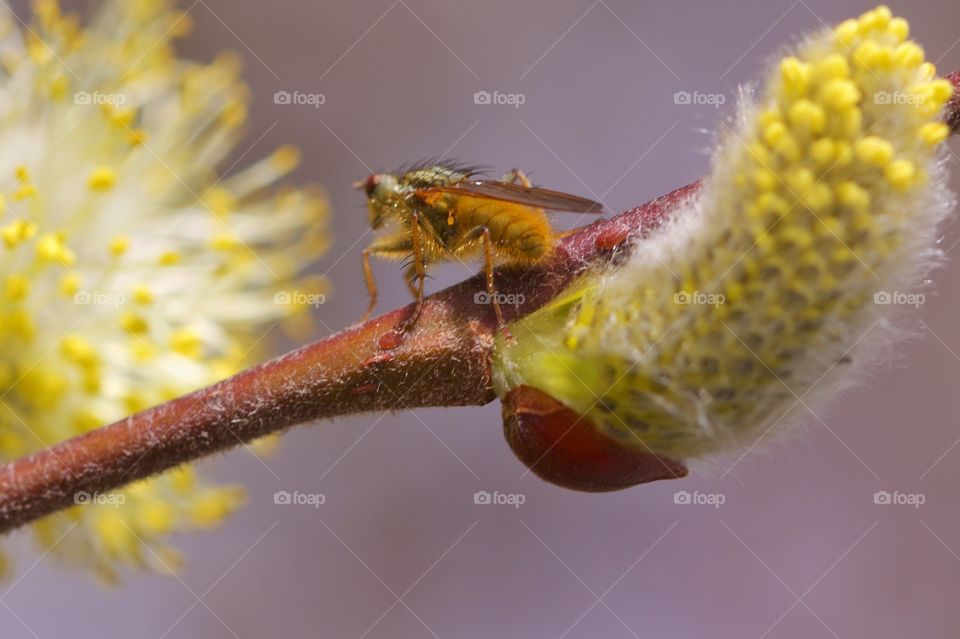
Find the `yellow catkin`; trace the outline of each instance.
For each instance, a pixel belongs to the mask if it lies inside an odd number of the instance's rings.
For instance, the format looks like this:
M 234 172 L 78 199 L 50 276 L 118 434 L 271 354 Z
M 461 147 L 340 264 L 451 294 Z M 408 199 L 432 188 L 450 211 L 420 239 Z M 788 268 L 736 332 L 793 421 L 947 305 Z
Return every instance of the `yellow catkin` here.
M 516 340 L 500 340 L 495 353 L 495 384 L 500 395 L 519 384 L 533 385 L 568 405 L 620 442 L 678 458 L 694 457 L 752 443 L 855 348 L 867 348 L 863 334 L 890 306 L 874 300 L 887 285 L 892 290 L 925 269 L 936 225 L 945 213 L 943 187 L 927 178 L 937 170 L 937 146 L 950 134 L 939 115 L 951 94 L 949 83 L 934 78 L 921 47 L 907 40 L 909 25 L 882 6 L 810 39 L 775 68 L 756 107 L 747 110 L 746 124 L 720 147 L 712 174 L 694 203 L 685 208 L 678 223 L 644 242 L 626 264 L 602 274 L 590 274 L 575 283 L 561 304 L 551 304 L 509 327 Z

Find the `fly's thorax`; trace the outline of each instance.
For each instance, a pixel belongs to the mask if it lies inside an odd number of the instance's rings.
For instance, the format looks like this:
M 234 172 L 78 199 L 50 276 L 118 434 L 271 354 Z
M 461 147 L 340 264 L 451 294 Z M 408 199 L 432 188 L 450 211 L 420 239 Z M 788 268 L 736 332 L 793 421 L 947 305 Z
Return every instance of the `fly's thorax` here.
M 468 174 L 463 172 L 441 166 L 432 166 L 413 170 L 404 174 L 401 179 L 402 184 L 413 189 L 443 186 L 450 186 L 462 182 L 468 178 Z

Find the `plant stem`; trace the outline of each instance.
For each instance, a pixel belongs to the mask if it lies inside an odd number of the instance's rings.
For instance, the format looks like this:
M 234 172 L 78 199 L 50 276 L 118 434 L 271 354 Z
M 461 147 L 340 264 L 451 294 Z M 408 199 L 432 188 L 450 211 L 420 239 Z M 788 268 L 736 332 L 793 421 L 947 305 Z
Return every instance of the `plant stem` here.
M 479 275 L 428 297 L 414 327 L 402 337 L 394 331 L 413 310 L 413 305 L 398 309 L 247 370 L 217 384 L 128 417 L 123 420 L 0 467 L 0 534 L 75 503 L 76 494 L 103 492 L 295 425 L 346 414 L 434 406 L 484 405 L 496 399 L 491 384 L 490 360 L 497 330 L 491 306 L 475 303 L 475 294 L 485 291 L 485 282 Z M 699 187 L 697 182 L 617 216 L 581 228 L 561 238 L 555 251 L 543 263 L 522 272 L 497 271 L 497 291 L 524 300 L 519 306 L 502 308 L 507 321 L 525 315 L 546 303 L 585 270 L 625 252 L 632 239 L 644 236 Z

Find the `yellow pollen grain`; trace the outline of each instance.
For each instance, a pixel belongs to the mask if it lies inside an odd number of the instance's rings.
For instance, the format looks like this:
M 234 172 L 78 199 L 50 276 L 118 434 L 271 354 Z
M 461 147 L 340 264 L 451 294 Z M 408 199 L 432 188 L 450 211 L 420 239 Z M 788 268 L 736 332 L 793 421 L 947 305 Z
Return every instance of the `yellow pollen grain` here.
M 168 472 L 169 477 L 174 491 L 181 495 L 187 495 L 195 489 L 196 485 L 196 475 L 191 466 L 182 466 Z
M 919 130 L 919 134 L 922 141 L 929 146 L 934 146 L 941 143 L 946 140 L 950 133 L 950 130 L 947 124 L 942 122 L 930 122 L 921 126 Z
M 130 240 L 128 236 L 116 236 L 111 241 L 108 248 L 110 253 L 113 257 L 119 257 L 126 253 L 129 248 Z
M 30 282 L 28 278 L 21 274 L 12 274 L 7 276 L 5 284 L 5 293 L 7 298 L 12 301 L 22 301 L 29 295 L 30 289 Z
M 15 248 L 35 234 L 36 228 L 34 224 L 27 223 L 22 220 L 15 220 L 3 228 L 0 232 L 7 248 L 11 249 Z
M 142 339 L 137 339 L 130 344 L 131 353 L 135 360 L 142 363 L 147 362 L 155 358 L 158 352 L 157 346 Z
M 137 521 L 141 528 L 150 533 L 156 535 L 163 535 L 168 533 L 173 528 L 174 520 L 174 511 L 171 505 L 163 501 L 156 500 L 152 500 L 140 506 L 137 515 Z
M 862 111 L 858 108 L 851 108 L 846 110 L 839 115 L 839 134 L 851 138 L 856 138 L 860 136 L 862 128 L 863 118 Z
M 859 37 L 860 26 L 857 20 L 853 19 L 848 19 L 843 22 L 834 29 L 833 35 L 836 42 L 842 46 L 847 47 L 851 46 L 855 40 Z
M 930 82 L 932 97 L 937 103 L 938 108 L 944 104 L 953 96 L 954 90 L 952 83 L 946 79 L 940 78 Z
M 787 134 L 777 141 L 773 147 L 777 156 L 791 163 L 795 162 L 799 159 L 800 153 L 799 146 L 793 136 Z
M 906 190 L 915 184 L 916 178 L 916 168 L 914 164 L 908 160 L 900 159 L 893 162 L 886 166 L 885 173 L 887 181 L 895 188 L 899 190 Z
M 188 357 L 197 358 L 201 353 L 202 341 L 200 337 L 196 332 L 186 328 L 182 328 L 174 332 L 170 338 L 170 347 L 176 352 Z
M 36 196 L 38 191 L 36 186 L 33 184 L 23 184 L 14 191 L 13 199 L 17 201 L 22 201 Z
M 223 217 L 229 214 L 236 206 L 236 198 L 227 189 L 220 187 L 215 187 L 205 194 L 203 200 L 208 209 L 217 217 Z
M 82 282 L 80 276 L 74 273 L 69 273 L 62 276 L 59 285 L 61 294 L 67 297 L 73 297 L 80 289 Z
M 814 74 L 817 79 L 822 82 L 834 79 L 843 79 L 848 77 L 850 73 L 849 64 L 844 56 L 836 53 L 834 53 L 817 62 L 814 68 Z
M 88 187 L 94 191 L 101 192 L 109 190 L 115 185 L 117 177 L 115 172 L 112 168 L 105 166 L 101 166 L 94 169 L 88 179 Z
M 925 58 L 925 54 L 922 47 L 912 42 L 905 42 L 894 48 L 893 57 L 897 65 L 907 68 L 913 68 L 919 66 Z
M 98 428 L 104 424 L 104 420 L 92 409 L 81 409 L 74 414 L 73 423 L 79 432 L 85 433 Z
M 810 156 L 816 164 L 822 167 L 828 167 L 833 161 L 836 156 L 837 146 L 833 140 L 829 138 L 822 138 L 815 141 L 810 147 Z
M 145 284 L 141 283 L 134 286 L 132 291 L 132 295 L 134 302 L 140 305 L 148 305 L 152 304 L 154 300 L 154 296 L 150 288 Z
M 792 124 L 815 134 L 821 132 L 825 126 L 826 118 L 823 108 L 807 99 L 800 99 L 791 108 L 789 112 L 789 118 Z
M 892 12 L 885 6 L 880 6 L 875 9 L 863 13 L 859 18 L 859 22 L 861 33 L 868 34 L 871 32 L 885 30 L 892 19 Z
M 876 136 L 867 136 L 857 141 L 854 146 L 854 150 L 858 159 L 864 162 L 878 167 L 882 167 L 886 165 L 892 160 L 894 152 L 893 145 L 888 141 Z
M 120 326 L 127 332 L 134 335 L 141 335 L 149 331 L 149 325 L 146 319 L 142 316 L 136 313 L 129 311 L 124 311 L 120 317 Z
M 241 100 L 237 99 L 233 99 L 226 104 L 221 113 L 221 122 L 228 127 L 235 127 L 241 125 L 246 121 L 247 115 L 247 105 Z
M 789 208 L 789 205 L 785 199 L 773 193 L 762 193 L 757 199 L 757 205 L 761 211 L 772 212 L 778 214 L 785 214 Z
M 62 238 L 59 234 L 47 234 L 40 237 L 36 245 L 36 252 L 38 259 L 44 262 L 58 262 L 69 265 L 73 262 L 72 252 L 66 247 Z
M 853 148 L 850 142 L 843 140 L 837 140 L 835 168 L 843 168 L 850 165 L 853 162 L 854 156 Z
M 780 68 L 784 91 L 788 96 L 797 97 L 804 95 L 808 89 L 811 77 L 811 66 L 807 63 L 801 61 L 794 57 L 787 57 L 781 63 Z
M 191 519 L 200 527 L 209 528 L 217 525 L 230 513 L 238 499 L 231 498 L 227 491 L 217 491 L 200 496 L 191 504 L 190 511 Z
M 843 110 L 854 106 L 860 101 L 861 95 L 860 90 L 855 83 L 850 80 L 844 79 L 834 79 L 825 83 L 820 90 L 820 99 L 829 106 L 837 110 Z
M 20 308 L 9 314 L 5 319 L 5 324 L 4 329 L 26 341 L 32 342 L 37 333 L 37 326 L 33 316 L 28 310 Z
M 811 186 L 802 197 L 803 204 L 808 208 L 814 211 L 821 211 L 825 210 L 833 204 L 833 193 L 829 186 L 821 183 L 818 183 Z
M 785 125 L 781 122 L 773 122 L 764 127 L 762 134 L 764 140 L 767 144 L 774 145 L 779 141 L 789 134 Z
M 239 247 L 241 243 L 238 238 L 228 233 L 221 233 L 210 239 L 210 247 L 215 250 L 225 252 L 233 250 Z
M 121 514 L 115 509 L 100 509 L 94 520 L 94 528 L 105 552 L 112 556 L 119 557 L 131 555 L 135 552 L 140 543 L 134 536 Z
M 162 266 L 170 266 L 178 264 L 182 261 L 182 257 L 180 253 L 175 251 L 168 251 L 161 254 L 157 262 Z
M 274 167 L 279 171 L 285 173 L 293 170 L 299 165 L 301 157 L 299 149 L 292 145 L 286 145 L 277 149 L 271 156 L 271 161 Z
M 763 191 L 770 191 L 776 188 L 779 182 L 778 178 L 773 172 L 766 169 L 758 169 L 753 176 L 753 181 L 757 188 Z
M 109 106 L 105 106 L 103 110 L 104 113 L 112 124 L 125 129 L 130 127 L 130 125 L 134 122 L 136 115 L 136 110 L 132 109 L 123 109 L 113 108 Z
M 135 129 L 127 132 L 127 138 L 129 143 L 133 146 L 140 146 L 146 142 L 150 135 L 144 129 Z
M 787 185 L 794 191 L 794 195 L 801 196 L 813 186 L 815 181 L 815 177 L 809 169 L 805 168 L 798 168 L 787 174 L 786 179 Z
M 844 181 L 837 185 L 836 192 L 838 201 L 849 208 L 856 210 L 866 210 L 870 204 L 870 195 L 865 189 L 854 182 L 848 181 Z
M 134 390 L 126 394 L 122 399 L 124 407 L 128 413 L 136 413 L 150 406 L 150 402 L 145 393 Z
M 95 366 L 99 359 L 92 343 L 83 336 L 76 334 L 71 334 L 66 336 L 61 340 L 60 345 L 61 354 L 70 362 L 84 367 L 90 367 Z

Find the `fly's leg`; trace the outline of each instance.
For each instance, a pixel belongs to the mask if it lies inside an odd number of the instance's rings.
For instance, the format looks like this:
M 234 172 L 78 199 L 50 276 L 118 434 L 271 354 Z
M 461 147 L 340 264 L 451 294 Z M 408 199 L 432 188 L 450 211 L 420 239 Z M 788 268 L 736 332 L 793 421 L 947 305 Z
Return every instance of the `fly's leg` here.
M 369 297 L 369 305 L 361 321 L 366 322 L 372 314 L 377 302 L 378 292 L 372 268 L 370 262 L 371 248 L 368 247 L 363 250 L 363 269 L 364 277 Z
M 484 253 L 484 266 L 487 295 L 493 308 L 497 323 L 498 330 L 502 331 L 506 336 L 510 336 L 499 302 L 499 296 L 495 286 L 494 275 L 493 245 L 490 230 L 485 226 L 479 226 L 472 229 L 467 235 L 467 239 L 481 239 Z
M 498 294 L 494 285 L 494 267 L 492 246 L 492 242 L 489 229 L 483 226 L 482 237 L 484 250 L 485 270 L 487 292 L 492 304 L 496 318 L 498 329 L 508 334 L 507 327 L 503 317 L 498 298 Z
M 405 233 L 401 233 L 378 238 L 363 250 L 363 273 L 370 300 L 367 310 L 363 317 L 362 321 L 368 320 L 374 310 L 378 297 L 378 291 L 371 263 L 371 257 L 379 257 L 389 259 L 401 259 L 410 254 L 412 247 L 410 236 Z
M 504 176 L 502 181 L 513 184 L 519 184 L 522 186 L 529 188 L 533 185 L 531 182 L 522 170 L 518 168 L 514 168 Z
M 409 291 L 412 297 L 416 300 L 419 296 L 419 292 L 417 283 L 418 277 L 415 266 L 411 264 L 405 271 L 404 280 Z
M 411 316 L 400 325 L 397 330 L 401 333 L 405 333 L 414 325 L 421 314 L 424 300 L 424 289 L 426 276 L 422 250 L 422 246 L 420 234 L 419 216 L 418 212 L 413 212 L 411 218 L 411 232 L 410 236 L 412 247 L 413 268 L 412 273 L 417 278 L 417 287 L 414 292 L 409 276 L 407 283 L 416 299 L 414 310 Z

